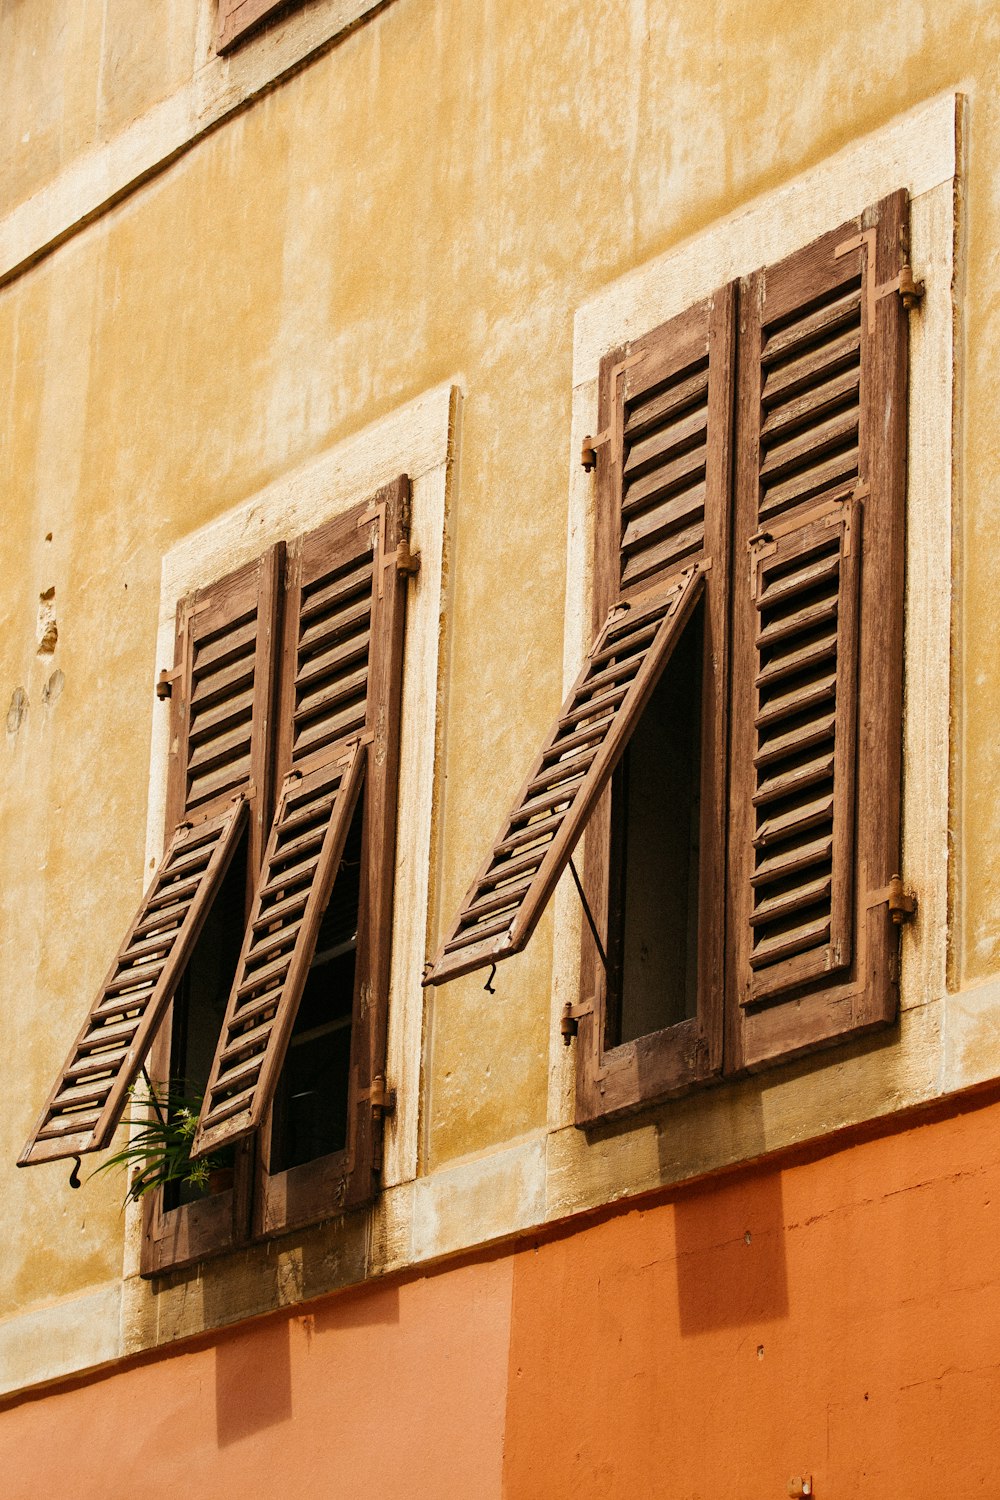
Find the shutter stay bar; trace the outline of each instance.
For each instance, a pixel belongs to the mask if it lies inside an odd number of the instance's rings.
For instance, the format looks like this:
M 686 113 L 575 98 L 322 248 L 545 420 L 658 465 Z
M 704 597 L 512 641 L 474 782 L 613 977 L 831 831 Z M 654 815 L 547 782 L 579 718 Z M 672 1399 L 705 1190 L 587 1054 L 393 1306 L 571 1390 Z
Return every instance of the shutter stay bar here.
M 606 952 L 600 937 L 597 926 L 574 862 L 571 856 L 569 860 L 569 868 L 578 892 L 588 924 L 596 946 L 606 977 L 608 974 L 608 962 Z

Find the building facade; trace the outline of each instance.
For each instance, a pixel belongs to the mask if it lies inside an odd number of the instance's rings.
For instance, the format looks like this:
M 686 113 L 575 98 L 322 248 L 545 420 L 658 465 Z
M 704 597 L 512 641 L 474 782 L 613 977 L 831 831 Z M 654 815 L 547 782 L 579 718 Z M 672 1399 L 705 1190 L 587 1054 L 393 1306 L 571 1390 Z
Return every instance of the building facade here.
M 861 5 L 443 0 L 0 1 L 0 470 L 6 543 L 0 563 L 0 686 L 7 709 L 1 803 L 5 1245 L 0 1261 L 0 1443 L 7 1495 L 116 1497 L 191 1480 L 227 1495 L 456 1497 L 938 1496 L 992 1493 L 1000 1370 L 1000 845 L 995 504 L 1000 438 L 992 392 L 1000 14 L 987 3 Z M 131 1173 L 92 1169 L 157 1118 L 148 1088 L 171 1121 L 191 1095 L 195 1181 L 126 1197 Z

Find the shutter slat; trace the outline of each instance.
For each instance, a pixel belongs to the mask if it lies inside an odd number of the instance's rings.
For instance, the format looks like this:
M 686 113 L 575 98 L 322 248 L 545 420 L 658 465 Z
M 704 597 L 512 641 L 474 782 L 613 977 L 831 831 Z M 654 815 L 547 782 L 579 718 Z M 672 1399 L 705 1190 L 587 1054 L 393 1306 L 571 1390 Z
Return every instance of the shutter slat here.
M 107 1144 L 121 1115 L 130 1088 L 168 1006 L 246 822 L 247 802 L 242 796 L 225 811 L 196 830 L 182 828 L 174 835 L 129 931 L 20 1158 L 19 1166 L 99 1149 Z M 174 931 L 164 963 L 145 971 L 154 982 L 121 998 L 137 1013 L 122 1021 L 114 1018 L 121 1008 L 117 1002 L 103 1009 L 119 992 L 127 976 L 141 971 L 121 970 L 122 958 L 146 916 L 150 904 L 171 881 L 175 867 L 189 864 L 191 843 L 207 857 L 197 881 L 188 886 L 183 919 Z M 73 1106 L 79 1081 L 94 1078 L 106 1073 L 102 1108 L 80 1112 Z
M 198 1157 L 238 1140 L 255 1130 L 272 1096 L 314 950 L 320 922 L 339 868 L 367 759 L 356 741 L 325 763 L 303 775 L 293 770 L 285 779 L 264 857 L 263 863 L 191 1154 Z M 308 881 L 309 895 L 304 912 L 292 918 L 284 917 L 275 931 L 260 922 L 266 892 L 281 887 L 289 872 L 273 869 L 284 860 L 285 818 L 291 816 L 300 824 L 305 811 L 320 810 L 325 818 L 323 838 L 295 868 L 296 877 Z M 234 1045 L 245 1051 L 256 1030 L 262 1045 L 251 1064 L 232 1066 L 227 1060 Z M 275 981 L 275 988 L 262 996 L 261 988 Z M 269 1018 L 257 1026 L 256 1017 L 263 1015 Z M 275 960 L 270 957 L 279 947 L 283 950 Z M 252 1076 L 250 1087 L 242 1086 Z
M 855 776 L 854 704 L 857 676 L 857 558 L 862 543 L 860 503 L 847 500 L 835 511 L 808 517 L 759 553 L 754 562 L 754 650 L 755 684 L 751 846 L 748 960 L 752 978 L 745 1000 L 773 998 L 792 986 L 842 971 L 851 961 L 852 922 L 847 894 L 853 889 L 849 795 Z
M 520 950 L 530 937 L 597 800 L 603 790 L 704 587 L 704 569 L 694 568 L 607 621 L 531 769 L 523 788 L 481 871 L 472 883 L 457 918 L 425 974 L 424 983 L 438 983 Z M 612 646 L 616 644 L 629 660 L 629 685 L 614 690 L 614 712 L 608 713 L 604 734 L 594 754 L 588 749 L 586 770 L 579 779 L 536 797 L 530 791 L 560 752 L 562 737 L 577 733 L 580 715 L 594 712 L 594 701 L 589 697 L 595 677 L 608 682 Z M 484 893 L 495 891 L 497 873 L 510 874 L 509 853 L 521 836 L 537 839 L 542 858 L 512 904 L 495 917 L 496 903 Z M 651 642 L 645 627 L 654 620 L 658 628 Z
M 703 360 L 698 362 L 694 372 L 679 371 L 665 387 L 658 390 L 656 394 L 630 400 L 624 423 L 624 435 L 630 441 L 641 439 L 649 429 L 677 415 L 690 407 L 707 401 L 708 385 L 708 364 Z

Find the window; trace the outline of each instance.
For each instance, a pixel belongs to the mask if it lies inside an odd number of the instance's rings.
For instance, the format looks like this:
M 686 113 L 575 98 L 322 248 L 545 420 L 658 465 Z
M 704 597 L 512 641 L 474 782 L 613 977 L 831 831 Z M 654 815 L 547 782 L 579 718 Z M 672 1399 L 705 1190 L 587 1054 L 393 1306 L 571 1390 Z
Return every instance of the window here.
M 409 549 L 409 486 L 405 477 L 379 491 L 372 501 L 180 601 L 173 672 L 169 674 L 171 732 L 166 852 L 23 1154 L 21 1164 L 75 1155 L 107 1145 L 151 1043 L 153 1077 L 205 1095 L 192 1154 L 231 1161 L 231 1184 L 190 1203 L 168 1192 L 146 1200 L 144 1271 L 185 1264 L 242 1240 L 314 1221 L 373 1196 L 380 1164 L 382 1114 L 391 1099 L 384 1082 L 406 581 L 415 568 Z
M 899 192 L 780 263 L 744 278 L 602 360 L 598 435 L 585 444 L 584 461 L 596 469 L 597 544 L 593 570 L 594 640 L 583 672 L 424 981 L 432 984 L 508 956 L 524 945 L 586 827 L 583 871 L 572 865 L 585 910 L 581 996 L 563 1022 L 568 1037 L 577 1030 L 577 1124 L 587 1125 L 707 1082 L 824 1046 L 893 1021 L 898 1000 L 897 941 L 901 758 L 903 501 L 905 490 L 907 198 Z

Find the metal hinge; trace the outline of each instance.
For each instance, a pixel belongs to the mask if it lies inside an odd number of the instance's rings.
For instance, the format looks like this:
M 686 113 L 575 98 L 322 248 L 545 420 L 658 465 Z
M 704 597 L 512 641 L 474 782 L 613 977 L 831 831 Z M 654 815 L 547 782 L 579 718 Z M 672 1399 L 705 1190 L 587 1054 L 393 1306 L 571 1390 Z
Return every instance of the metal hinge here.
M 866 903 L 868 909 L 884 904 L 888 906 L 891 919 L 897 926 L 914 919 L 917 909 L 917 897 L 915 892 L 904 884 L 900 875 L 896 874 L 891 877 L 888 885 L 870 895 Z
M 596 466 L 596 449 L 610 442 L 617 448 L 617 432 L 613 416 L 612 424 L 595 436 L 588 435 L 584 437 L 581 452 L 581 462 L 585 472 L 591 472 Z M 639 349 L 612 367 L 610 374 L 613 407 L 617 412 L 617 382 L 626 371 L 643 360 L 646 354 L 646 349 Z
M 565 1046 L 569 1046 L 572 1039 L 577 1037 L 579 1029 L 579 1020 L 594 1013 L 594 1000 L 588 1000 L 574 1005 L 568 1002 L 564 1005 L 560 1020 L 560 1031 Z
M 170 669 L 162 669 L 157 680 L 155 691 L 158 699 L 162 701 L 172 697 L 173 683 L 182 673 L 184 666 L 180 665 Z
M 377 1119 L 389 1116 L 395 1113 L 397 1100 L 396 1089 L 387 1087 L 385 1078 L 382 1074 L 373 1078 L 370 1088 L 359 1092 L 358 1097 L 360 1101 L 368 1100 L 373 1118 Z

